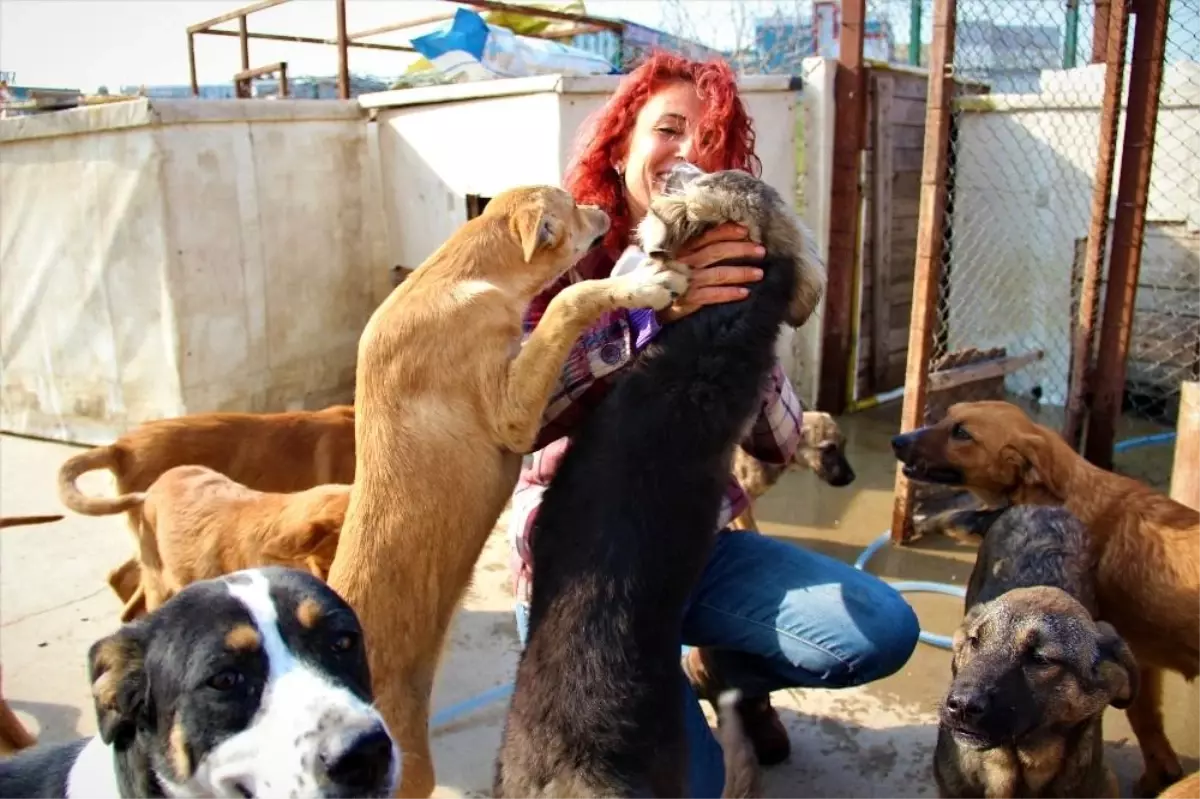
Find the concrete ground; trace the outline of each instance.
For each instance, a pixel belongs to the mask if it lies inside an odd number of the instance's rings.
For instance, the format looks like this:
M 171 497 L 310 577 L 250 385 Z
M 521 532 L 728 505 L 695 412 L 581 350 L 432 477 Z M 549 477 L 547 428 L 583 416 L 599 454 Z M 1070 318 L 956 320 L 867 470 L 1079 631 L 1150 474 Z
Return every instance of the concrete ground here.
M 119 604 L 105 583 L 105 574 L 133 550 L 123 517 L 87 518 L 65 512 L 68 518 L 48 525 L 8 528 L 0 536 L 0 663 L 3 667 L 3 692 L 18 714 L 46 743 L 94 733 L 96 727 L 85 672 L 87 646 L 116 627 Z M 935 796 L 929 763 L 935 739 L 936 704 L 949 682 L 949 653 L 922 643 L 901 673 L 861 689 L 780 691 L 774 698 L 793 740 L 793 753 L 787 762 L 766 772 L 766 789 L 770 796 Z M 895 408 L 854 415 L 844 425 L 858 479 L 852 486 L 835 490 L 806 474 L 789 474 L 759 503 L 756 513 L 765 533 L 851 561 L 890 523 L 894 463 L 888 454 L 887 439 L 896 428 Z M 500 531 L 489 541 L 456 624 L 435 694 L 435 712 L 512 680 L 518 652 L 503 535 Z M 440 796 L 487 796 L 505 705 L 499 701 L 433 732 Z M 60 512 L 55 489 L 56 468 L 76 448 L 4 435 L 0 440 L 0 512 L 7 515 Z M 916 579 L 964 584 L 973 561 L 973 549 L 944 539 L 924 539 L 911 547 L 881 550 L 869 568 L 887 579 Z M 1167 732 L 1189 771 L 1197 769 L 1197 692 L 1172 676 L 1166 693 Z M 1127 796 L 1142 764 L 1124 714 L 1111 709 L 1104 718 L 1109 754 Z M 961 599 L 935 595 L 909 595 L 926 629 L 949 635 L 961 617 Z M 86 491 L 111 491 L 109 478 L 91 473 L 80 481 Z

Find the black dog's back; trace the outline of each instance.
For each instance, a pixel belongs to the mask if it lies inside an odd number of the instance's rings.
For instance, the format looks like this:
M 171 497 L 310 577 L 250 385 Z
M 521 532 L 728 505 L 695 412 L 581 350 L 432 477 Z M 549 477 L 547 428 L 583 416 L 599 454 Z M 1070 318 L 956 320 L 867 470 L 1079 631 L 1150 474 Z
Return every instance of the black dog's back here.
M 680 795 L 686 788 L 679 636 L 684 605 L 708 558 L 731 465 L 731 456 L 760 404 L 764 382 L 774 362 L 774 345 L 796 281 L 791 262 L 770 257 L 762 263 L 764 275 L 745 301 L 707 306 L 664 328 L 655 344 L 626 372 L 578 430 L 543 499 L 532 534 L 533 586 L 529 640 L 522 657 L 497 771 L 496 795 L 533 795 L 550 790 L 615 791 L 615 795 Z
M 1057 506 L 1021 505 L 988 512 L 996 517 L 986 529 L 968 585 L 965 601 L 966 612 L 979 603 L 989 601 L 1017 587 L 1050 586 L 1059 588 L 1072 596 L 1094 615 L 1097 610 L 1093 580 L 1093 557 L 1090 550 L 1088 531 L 1081 521 L 1065 508 Z

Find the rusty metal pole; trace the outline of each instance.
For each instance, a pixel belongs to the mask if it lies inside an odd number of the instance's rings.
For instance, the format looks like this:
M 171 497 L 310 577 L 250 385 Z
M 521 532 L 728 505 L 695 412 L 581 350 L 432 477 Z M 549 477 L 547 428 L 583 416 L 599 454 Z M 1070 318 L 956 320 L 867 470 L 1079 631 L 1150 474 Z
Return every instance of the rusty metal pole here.
M 1112 0 L 1094 0 L 1094 13 L 1091 63 L 1106 63 L 1107 44 L 1109 40 L 1110 10 L 1112 6 Z M 1126 5 L 1128 0 L 1116 0 L 1118 5 Z M 1123 16 L 1127 17 L 1126 12 L 1121 12 Z
M 947 198 L 946 185 L 951 109 L 954 87 L 952 66 L 955 48 L 956 0 L 935 0 L 927 101 L 916 256 L 905 387 L 900 431 L 907 432 L 923 424 L 935 328 L 940 280 L 944 217 Z M 891 537 L 892 543 L 901 543 L 911 537 L 912 515 L 911 509 L 912 487 L 897 464 Z
M 1125 54 L 1128 28 L 1128 0 L 1117 0 L 1110 6 L 1106 6 L 1107 41 L 1103 42 L 1102 56 L 1107 66 L 1100 122 L 1100 140 L 1091 208 L 1091 215 L 1077 319 L 1074 334 L 1070 381 L 1063 436 L 1072 447 L 1078 449 L 1082 434 L 1086 400 L 1090 383 L 1098 295 L 1107 243 L 1109 207 L 1111 198 L 1117 140 L 1124 83 Z
M 1112 251 L 1100 336 L 1095 377 L 1095 394 L 1088 426 L 1084 454 L 1089 461 L 1102 468 L 1111 468 L 1116 429 L 1123 398 L 1126 366 L 1139 273 L 1164 60 L 1170 0 L 1133 0 L 1136 19 L 1130 70 L 1128 103 L 1112 241 Z
M 348 63 L 348 45 L 346 15 L 346 0 L 335 0 L 336 9 L 337 31 L 338 71 L 338 90 L 340 99 L 350 99 L 350 79 Z
M 196 63 L 195 44 L 194 33 L 188 32 L 188 55 L 191 87 L 193 97 L 199 97 L 199 88 Z
M 848 362 L 852 348 L 853 277 L 859 251 L 861 191 L 860 165 L 866 118 L 866 72 L 863 62 L 865 0 L 843 0 L 838 61 L 835 77 L 835 123 L 830 223 L 830 236 L 818 405 L 821 410 L 836 414 L 842 412 L 848 403 Z
M 243 15 L 239 17 L 239 31 L 241 62 L 241 70 L 244 71 L 250 69 L 249 43 L 247 17 Z

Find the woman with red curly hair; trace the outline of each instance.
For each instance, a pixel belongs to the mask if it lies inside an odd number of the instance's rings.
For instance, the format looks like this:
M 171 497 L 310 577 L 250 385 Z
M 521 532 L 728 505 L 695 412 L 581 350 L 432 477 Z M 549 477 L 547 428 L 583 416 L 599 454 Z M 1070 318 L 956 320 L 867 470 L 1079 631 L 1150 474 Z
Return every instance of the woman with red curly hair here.
M 685 613 L 681 638 L 688 647 L 681 663 L 693 695 L 686 704 L 691 796 L 720 796 L 724 780 L 721 752 L 697 700 L 714 701 L 725 688 L 741 688 L 740 714 L 763 765 L 781 762 L 791 750 L 787 732 L 770 703 L 771 691 L 797 687 L 837 688 L 858 685 L 890 675 L 906 663 L 916 645 L 920 628 L 909 604 L 883 581 L 841 562 L 752 532 L 730 531 L 726 526 L 748 506 L 747 496 L 731 474 L 718 523 L 719 536 Z M 759 175 L 753 126 L 739 96 L 734 71 L 723 61 L 700 62 L 657 52 L 626 76 L 584 133 L 564 184 L 579 203 L 601 206 L 613 221 L 604 243 L 532 304 L 525 321 L 526 336 L 535 327 L 551 298 L 572 280 L 607 277 L 672 166 L 686 160 L 707 171 L 738 168 Z M 541 498 L 566 448 L 568 432 L 605 394 L 614 375 L 627 367 L 661 327 L 706 305 L 745 298 L 745 284 L 762 278 L 754 263 L 764 254 L 738 226 L 726 225 L 707 233 L 679 258 L 691 267 L 690 289 L 667 310 L 610 311 L 575 343 L 549 405 L 531 463 L 523 471 L 514 493 L 510 520 L 519 635 L 525 642 L 532 573 L 528 539 Z M 778 362 L 763 394 L 760 412 L 741 447 L 767 463 L 786 464 L 799 446 L 801 405 Z

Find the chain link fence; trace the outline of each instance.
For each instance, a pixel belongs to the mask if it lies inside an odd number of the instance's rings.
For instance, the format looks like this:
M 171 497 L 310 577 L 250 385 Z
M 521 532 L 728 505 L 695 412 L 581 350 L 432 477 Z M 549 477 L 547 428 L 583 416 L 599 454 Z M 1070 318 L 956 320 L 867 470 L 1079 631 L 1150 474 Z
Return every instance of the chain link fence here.
M 1126 370 L 1122 414 L 1117 426 L 1114 468 L 1166 491 L 1169 487 L 1173 460 L 1173 433 L 1177 424 L 1181 382 L 1200 380 L 1200 0 L 1170 0 L 1165 63 L 1156 131 L 1144 240 Z

